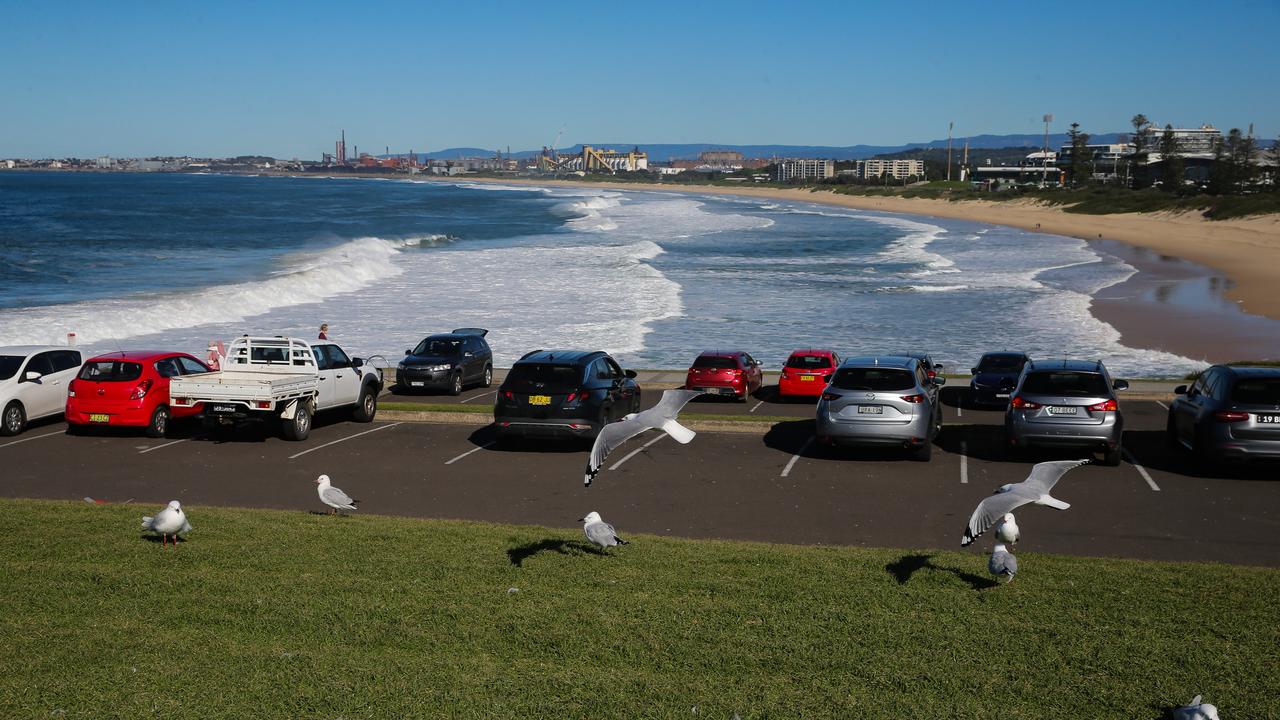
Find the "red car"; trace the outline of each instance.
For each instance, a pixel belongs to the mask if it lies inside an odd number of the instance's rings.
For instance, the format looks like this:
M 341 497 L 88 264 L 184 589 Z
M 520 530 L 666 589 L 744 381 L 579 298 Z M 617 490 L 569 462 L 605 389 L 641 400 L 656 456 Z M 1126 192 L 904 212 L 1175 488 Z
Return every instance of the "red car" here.
M 703 391 L 713 395 L 732 396 L 743 403 L 761 388 L 763 375 L 759 363 L 748 354 L 741 351 L 707 351 L 700 354 L 688 371 L 685 385 L 687 389 Z
M 818 349 L 803 349 L 793 351 L 786 362 L 781 373 L 778 386 L 779 398 L 784 399 L 799 397 L 812 398 L 820 397 L 834 372 L 841 362 L 839 355 L 835 351 Z
M 159 438 L 165 435 L 170 419 L 196 415 L 204 409 L 198 404 L 190 408 L 169 408 L 169 379 L 175 376 L 211 372 L 205 364 L 187 353 L 152 351 L 124 351 L 105 354 L 89 359 L 69 386 L 65 414 L 69 432 L 74 433 L 87 426 L 115 426 L 144 427 L 146 436 Z

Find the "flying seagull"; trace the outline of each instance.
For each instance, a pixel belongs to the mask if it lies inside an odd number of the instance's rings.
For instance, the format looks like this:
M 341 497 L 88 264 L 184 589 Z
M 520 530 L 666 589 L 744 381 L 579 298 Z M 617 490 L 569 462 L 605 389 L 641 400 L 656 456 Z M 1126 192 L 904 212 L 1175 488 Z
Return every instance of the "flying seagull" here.
M 1017 543 L 1020 537 L 1020 530 L 1016 523 L 1013 513 L 1006 513 L 1002 518 L 995 526 L 994 533 L 998 541 L 1013 545 Z
M 314 481 L 317 485 L 317 493 L 322 502 L 332 508 L 333 514 L 340 510 L 357 510 L 356 505 L 361 501 L 353 499 L 342 490 L 331 485 L 329 476 L 322 474 Z
M 700 391 L 675 389 L 664 391 L 662 398 L 654 407 L 641 412 L 628 414 L 620 421 L 605 425 L 596 438 L 584 476 L 584 486 L 590 486 L 609 453 L 631 438 L 648 429 L 660 429 L 682 444 L 688 444 L 697 434 L 675 421 L 680 411 L 689 401 L 704 393 Z
M 997 577 L 1008 577 L 1006 583 L 1012 582 L 1017 572 L 1018 566 L 1016 557 L 1008 551 L 1006 546 L 1002 543 L 997 543 L 994 547 L 992 554 L 989 560 L 988 568 L 991 574 Z
M 598 512 L 592 511 L 579 520 L 584 523 L 583 529 L 586 538 L 594 544 L 605 547 L 630 544 L 618 536 L 612 525 L 604 523 Z
M 1172 712 L 1172 716 L 1173 720 L 1220 720 L 1216 706 L 1208 703 L 1202 703 L 1202 696 L 1197 694 L 1188 705 L 1175 708 Z
M 173 500 L 163 509 L 154 516 L 143 516 L 142 521 L 142 530 L 162 534 L 162 545 L 167 544 L 168 537 L 172 534 L 174 546 L 176 548 L 179 534 L 191 531 L 191 527 L 184 512 L 181 508 L 179 501 Z
M 1052 488 L 1067 471 L 1093 461 L 1089 459 L 1044 462 L 1034 465 L 1027 479 L 1019 483 L 1003 485 L 978 505 L 968 523 L 961 544 L 966 546 L 1013 510 L 1029 503 L 1065 510 L 1069 508 L 1070 504 L 1049 496 Z

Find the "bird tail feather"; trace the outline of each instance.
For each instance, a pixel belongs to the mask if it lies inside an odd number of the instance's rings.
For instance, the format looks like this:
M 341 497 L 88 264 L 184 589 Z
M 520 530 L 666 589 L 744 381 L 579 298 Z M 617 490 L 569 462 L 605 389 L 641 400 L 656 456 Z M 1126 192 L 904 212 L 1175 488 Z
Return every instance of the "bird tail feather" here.
M 1187 705 L 1194 706 L 1202 704 L 1202 695 L 1197 694 Z
M 629 542 L 615 535 L 614 539 L 618 543 L 616 544 L 623 545 L 630 544 Z
M 1070 508 L 1070 504 L 1047 495 L 1040 499 L 1039 505 L 1040 504 L 1059 510 L 1066 510 Z
M 681 425 L 673 419 L 665 421 L 660 428 L 678 442 L 682 444 L 688 444 L 696 436 L 695 432 Z
M 151 529 L 151 525 L 153 521 L 153 517 L 149 516 L 144 516 L 142 519 L 142 529 L 146 530 Z
M 588 488 L 599 471 L 599 468 L 593 469 L 589 462 L 584 475 L 584 486 Z

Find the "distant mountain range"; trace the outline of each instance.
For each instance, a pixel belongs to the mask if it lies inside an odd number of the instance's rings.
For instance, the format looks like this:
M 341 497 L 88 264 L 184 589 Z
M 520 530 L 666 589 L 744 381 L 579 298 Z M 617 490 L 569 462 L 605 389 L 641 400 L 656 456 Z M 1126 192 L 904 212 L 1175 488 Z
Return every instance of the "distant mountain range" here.
M 921 148 L 946 148 L 947 139 L 887 146 L 861 144 L 848 146 L 772 145 L 741 145 L 704 143 L 682 144 L 610 143 L 589 143 L 594 147 L 625 151 L 636 148 L 647 153 L 651 161 L 663 162 L 675 159 L 696 159 L 701 152 L 713 150 L 739 151 L 747 158 L 830 158 L 840 160 L 864 159 Z M 1038 148 L 1044 144 L 1044 135 L 1031 134 L 987 135 L 952 138 L 953 149 L 960 150 L 967 140 L 971 150 L 1015 147 Z M 432 159 L 455 159 L 463 157 L 492 157 L 496 150 L 464 147 L 417 154 Z M 1128 133 L 1102 133 L 1091 135 L 1091 143 L 1114 143 L 1128 137 Z M 1066 133 L 1050 133 L 1049 148 L 1057 148 L 1069 142 Z M 537 155 L 541 150 L 525 150 L 511 153 L 512 158 L 529 158 Z M 574 154 L 581 151 L 582 144 L 557 150 L 561 154 Z M 392 154 L 403 158 L 405 153 Z

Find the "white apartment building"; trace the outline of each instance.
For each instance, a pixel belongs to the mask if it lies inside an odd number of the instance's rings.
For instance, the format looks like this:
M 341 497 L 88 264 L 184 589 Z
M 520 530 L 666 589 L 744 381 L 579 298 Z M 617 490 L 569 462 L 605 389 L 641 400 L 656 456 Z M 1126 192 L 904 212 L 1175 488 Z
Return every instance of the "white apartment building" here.
M 892 160 L 872 159 L 870 160 L 859 160 L 856 164 L 855 176 L 861 179 L 879 178 L 885 175 L 898 180 L 914 176 L 921 179 L 924 175 L 924 161 L 917 159 L 898 159 Z
M 1213 156 L 1217 143 L 1222 139 L 1222 132 L 1211 125 L 1206 124 L 1198 128 L 1172 128 L 1172 133 L 1178 145 L 1179 152 L 1185 156 L 1209 158 Z M 1160 162 L 1158 150 L 1164 134 L 1164 128 L 1152 126 L 1143 131 L 1143 144 L 1149 153 L 1149 162 Z
M 779 163 L 775 179 L 780 182 L 787 182 L 793 179 L 824 179 L 833 177 L 835 173 L 835 161 L 828 159 L 799 159 L 783 161 Z

